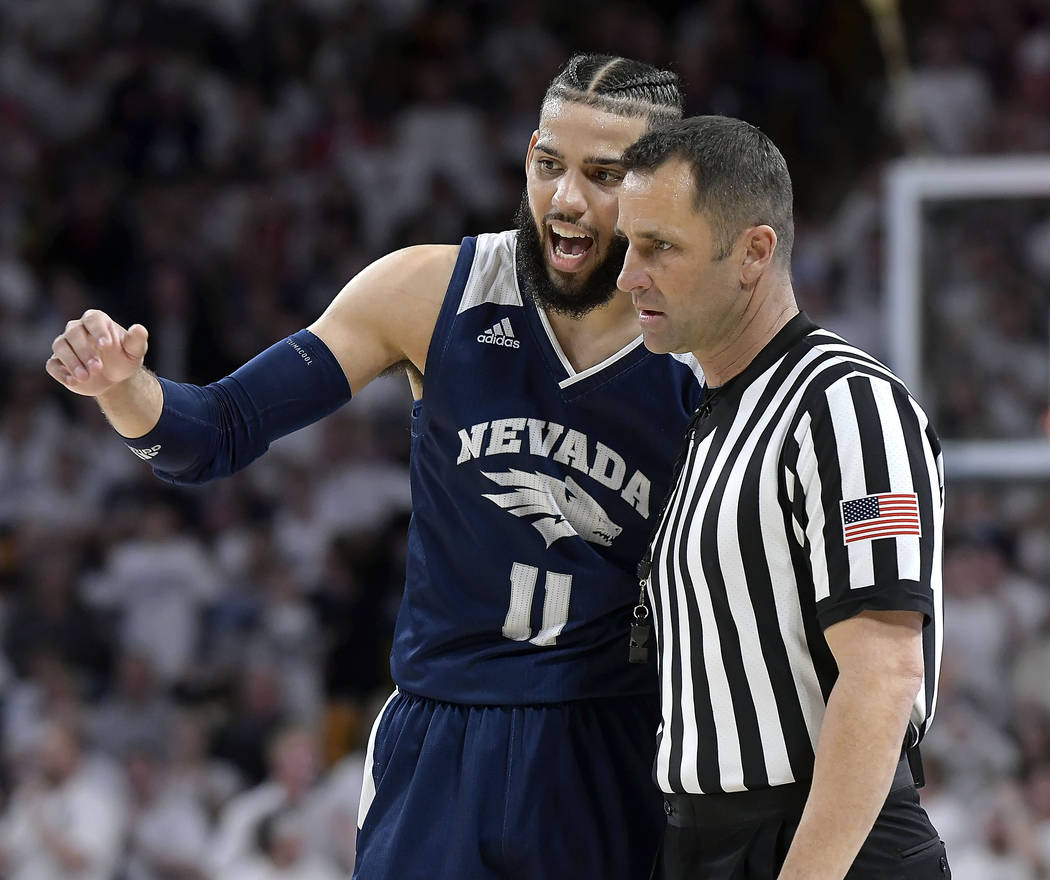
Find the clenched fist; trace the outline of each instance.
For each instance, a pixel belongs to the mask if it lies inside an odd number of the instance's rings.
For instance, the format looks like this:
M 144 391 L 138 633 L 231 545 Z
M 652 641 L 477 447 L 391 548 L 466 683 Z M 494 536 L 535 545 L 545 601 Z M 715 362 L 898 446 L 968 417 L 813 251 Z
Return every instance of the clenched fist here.
M 126 330 L 101 310 L 89 309 L 81 318 L 67 323 L 65 330 L 52 343 L 53 356 L 46 361 L 46 370 L 54 379 L 73 392 L 86 396 L 97 397 L 131 376 L 142 366 L 148 345 L 148 333 L 144 326 L 136 323 Z

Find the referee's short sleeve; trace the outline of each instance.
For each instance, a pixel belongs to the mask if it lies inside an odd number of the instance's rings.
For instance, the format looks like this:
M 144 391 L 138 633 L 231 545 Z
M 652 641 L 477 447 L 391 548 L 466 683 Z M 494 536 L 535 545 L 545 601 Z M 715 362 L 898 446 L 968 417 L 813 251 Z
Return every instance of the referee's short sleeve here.
M 794 433 L 798 460 L 787 464 L 810 563 L 818 621 L 823 628 L 867 610 L 912 610 L 922 612 L 928 622 L 934 616 L 933 573 L 943 516 L 943 484 L 939 442 L 925 415 L 899 381 L 863 372 L 840 378 L 810 398 Z

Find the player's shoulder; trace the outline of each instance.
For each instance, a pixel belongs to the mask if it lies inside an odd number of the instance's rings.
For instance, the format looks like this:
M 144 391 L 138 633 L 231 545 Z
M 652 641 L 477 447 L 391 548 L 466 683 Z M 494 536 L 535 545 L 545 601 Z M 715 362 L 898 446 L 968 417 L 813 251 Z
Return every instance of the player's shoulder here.
M 433 313 L 435 319 L 459 260 L 461 245 L 417 245 L 393 251 L 375 260 L 355 275 L 342 290 L 333 305 L 338 309 L 347 306 L 368 311 L 380 319 L 385 315 L 421 310 Z
M 464 279 L 481 274 L 515 272 L 515 230 L 484 234 L 464 238 L 460 244 L 450 245 L 437 244 L 415 245 L 395 251 L 372 264 L 389 279 L 410 285 L 417 290 L 428 290 L 438 297 L 442 297 L 458 274 Z
M 415 290 L 429 289 L 443 292 L 448 285 L 461 254 L 462 245 L 432 244 L 410 246 L 394 251 L 377 261 L 371 266 L 382 270 L 389 280 L 412 285 Z
M 351 381 L 355 392 L 372 380 L 378 373 L 406 359 L 421 371 L 444 298 L 460 254 L 460 245 L 420 245 L 391 252 L 368 265 L 347 282 L 322 315 L 309 329 L 321 338 L 336 355 Z

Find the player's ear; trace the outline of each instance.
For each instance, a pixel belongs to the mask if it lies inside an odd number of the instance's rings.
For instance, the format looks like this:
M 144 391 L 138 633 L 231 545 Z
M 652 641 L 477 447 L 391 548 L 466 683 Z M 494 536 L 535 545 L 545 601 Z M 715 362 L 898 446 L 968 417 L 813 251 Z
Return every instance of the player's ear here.
M 539 138 L 539 130 L 535 130 L 532 134 L 527 151 L 525 161 L 525 170 L 527 175 L 530 168 L 535 146 Z

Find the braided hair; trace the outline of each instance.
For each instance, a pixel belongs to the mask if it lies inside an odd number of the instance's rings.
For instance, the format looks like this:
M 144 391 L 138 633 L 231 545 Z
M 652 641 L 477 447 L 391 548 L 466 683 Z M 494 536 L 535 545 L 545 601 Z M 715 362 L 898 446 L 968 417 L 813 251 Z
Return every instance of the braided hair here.
M 560 100 L 587 105 L 617 115 L 636 118 L 647 118 L 650 127 L 680 119 L 682 115 L 682 98 L 677 75 L 671 71 L 659 69 L 643 62 L 622 57 L 598 54 L 577 54 L 570 58 L 563 69 L 551 82 L 545 95 L 541 112 L 546 112 L 550 104 Z

